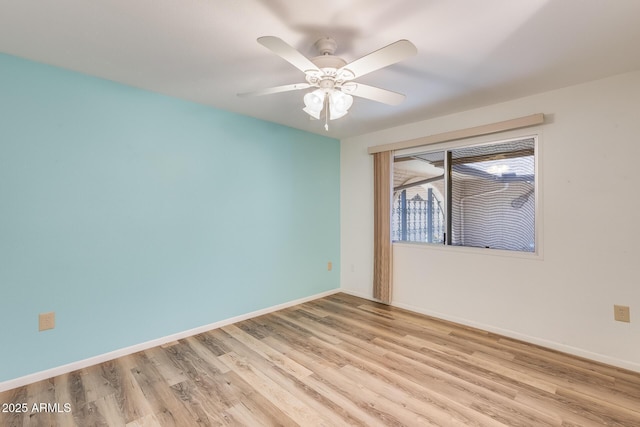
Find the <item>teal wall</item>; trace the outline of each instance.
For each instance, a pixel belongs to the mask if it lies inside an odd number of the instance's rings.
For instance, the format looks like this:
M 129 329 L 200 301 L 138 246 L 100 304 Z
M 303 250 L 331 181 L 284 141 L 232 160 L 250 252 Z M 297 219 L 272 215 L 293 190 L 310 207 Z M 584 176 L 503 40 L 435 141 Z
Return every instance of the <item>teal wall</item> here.
M 0 382 L 44 370 L 339 287 L 339 141 L 6 55 L 0 55 L 0 342 Z M 56 311 L 56 329 L 38 333 L 38 313 Z M 333 261 L 334 271 L 327 272 L 327 261 Z

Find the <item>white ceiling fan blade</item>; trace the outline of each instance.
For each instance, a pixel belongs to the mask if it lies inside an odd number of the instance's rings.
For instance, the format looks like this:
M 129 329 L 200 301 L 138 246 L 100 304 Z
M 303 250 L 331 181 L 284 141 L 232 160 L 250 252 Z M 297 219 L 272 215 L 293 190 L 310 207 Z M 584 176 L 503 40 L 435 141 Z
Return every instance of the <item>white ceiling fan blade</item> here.
M 398 105 L 405 99 L 405 95 L 395 92 L 375 87 L 354 82 L 350 82 L 343 85 L 341 89 L 345 93 L 355 96 L 364 98 L 391 105 Z
M 304 72 L 313 71 L 319 71 L 317 67 L 305 56 L 291 46 L 279 38 L 274 36 L 264 36 L 257 39 L 258 43 L 259 43 L 287 61 L 300 70 Z
M 352 77 L 348 75 L 349 79 L 354 79 L 369 73 L 401 61 L 417 53 L 417 48 L 409 40 L 400 40 L 391 44 L 369 54 L 350 63 L 338 70 L 339 75 L 343 70 L 348 71 L 354 76 Z
M 295 83 L 297 84 L 292 84 L 274 87 L 243 93 L 239 93 L 238 96 L 240 97 L 259 96 L 289 91 L 300 90 L 309 88 L 311 85 L 307 83 Z

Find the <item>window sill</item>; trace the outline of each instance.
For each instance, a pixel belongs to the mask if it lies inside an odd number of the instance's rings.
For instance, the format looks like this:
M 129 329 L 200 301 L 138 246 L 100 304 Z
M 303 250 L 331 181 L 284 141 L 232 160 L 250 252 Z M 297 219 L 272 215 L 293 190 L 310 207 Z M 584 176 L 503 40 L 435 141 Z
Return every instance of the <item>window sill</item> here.
M 540 250 L 533 252 L 523 252 L 497 249 L 456 246 L 416 242 L 407 242 L 395 241 L 391 243 L 393 246 L 417 248 L 427 250 L 434 250 L 455 253 L 462 253 L 478 255 L 499 256 L 499 257 L 514 258 L 534 260 L 544 260 Z

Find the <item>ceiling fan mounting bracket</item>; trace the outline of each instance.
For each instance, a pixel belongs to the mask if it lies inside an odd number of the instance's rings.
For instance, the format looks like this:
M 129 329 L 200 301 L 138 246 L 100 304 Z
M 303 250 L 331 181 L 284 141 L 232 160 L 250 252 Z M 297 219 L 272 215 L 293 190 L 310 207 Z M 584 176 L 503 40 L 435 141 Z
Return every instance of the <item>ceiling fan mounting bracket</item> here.
M 316 41 L 314 45 L 321 55 L 333 55 L 337 48 L 337 43 L 333 38 L 329 37 L 324 37 Z

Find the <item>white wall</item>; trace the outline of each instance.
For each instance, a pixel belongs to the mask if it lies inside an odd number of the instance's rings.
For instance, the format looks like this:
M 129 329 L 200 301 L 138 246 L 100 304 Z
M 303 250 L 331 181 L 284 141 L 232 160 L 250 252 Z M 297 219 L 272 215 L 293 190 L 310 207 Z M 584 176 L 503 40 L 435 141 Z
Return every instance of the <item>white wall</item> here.
M 344 291 L 370 298 L 372 293 L 373 214 L 372 158 L 367 153 L 367 147 L 505 120 L 540 112 L 545 114 L 547 121 L 542 126 L 476 139 L 482 141 L 535 133 L 539 135 L 538 199 L 541 224 L 538 257 L 508 256 L 485 250 L 401 244 L 394 245 L 394 287 L 392 304 L 634 370 L 640 372 L 640 195 L 640 75 L 639 71 L 461 113 L 348 139 L 341 141 L 341 286 Z M 613 304 L 631 306 L 631 324 L 613 321 Z

